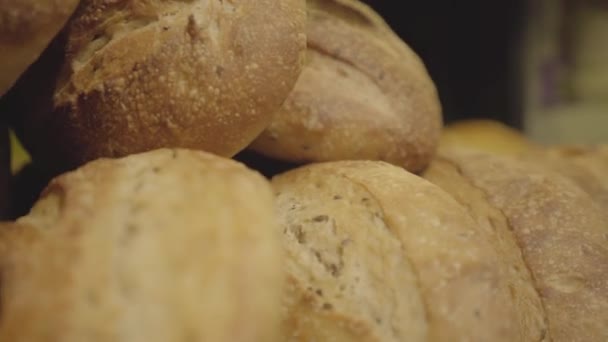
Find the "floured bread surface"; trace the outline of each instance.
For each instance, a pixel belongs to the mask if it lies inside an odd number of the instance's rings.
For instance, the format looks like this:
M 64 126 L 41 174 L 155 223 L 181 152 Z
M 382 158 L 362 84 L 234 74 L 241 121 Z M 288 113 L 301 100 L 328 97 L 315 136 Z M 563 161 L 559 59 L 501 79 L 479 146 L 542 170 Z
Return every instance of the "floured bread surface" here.
M 22 82 L 12 97 L 23 139 L 36 158 L 58 167 L 74 167 L 99 157 L 117 157 L 164 147 L 177 147 L 203 150 L 224 156 L 231 156 L 247 146 L 268 124 L 292 88 L 300 72 L 305 44 L 305 0 L 244 0 L 222 1 L 192 0 L 83 0 L 62 34 Z M 36 97 L 36 103 L 29 103 Z
M 435 184 L 453 196 L 458 202 L 464 206 L 477 223 L 479 228 L 478 233 L 486 239 L 488 245 L 498 252 L 499 258 L 493 266 L 505 274 L 519 325 L 520 336 L 517 341 L 550 341 L 546 315 L 539 295 L 536 289 L 530 272 L 523 258 L 521 250 L 514 235 L 511 231 L 507 220 L 501 211 L 488 202 L 486 195 L 482 190 L 477 188 L 464 176 L 456 165 L 442 158 L 436 158 L 424 173 L 424 178 Z
M 40 55 L 65 24 L 78 4 L 80 0 L 0 0 L 0 97 L 14 84 L 18 78 Z
M 427 329 L 426 315 L 416 277 L 400 241 L 390 231 L 385 220 L 383 210 L 376 199 L 365 188 L 335 173 L 323 174 L 314 166 L 296 170 L 274 178 L 272 183 L 277 196 L 277 206 L 283 232 L 283 242 L 285 250 L 287 282 L 283 303 L 283 341 L 426 341 Z
M 399 240 L 417 278 L 418 288 L 425 306 L 429 341 L 513 341 L 520 337 L 514 304 L 509 292 L 507 275 L 497 266 L 499 255 L 487 242 L 470 216 L 452 197 L 434 185 L 397 167 L 381 162 L 336 162 L 315 165 L 298 172 L 315 172 L 306 182 L 311 186 L 326 179 L 338 179 L 335 191 L 342 189 L 360 189 L 356 199 L 346 199 L 352 202 L 349 214 L 355 218 L 362 215 L 356 201 L 361 201 L 359 193 L 364 195 L 374 212 L 379 211 L 384 226 Z M 329 204 L 323 203 L 320 209 L 329 208 Z M 360 221 L 353 218 L 353 225 Z M 330 220 L 326 226 L 332 227 Z
M 402 166 L 412 171 L 418 171 L 425 167 L 433 155 L 440 136 L 441 122 L 441 110 L 435 87 L 423 64 L 413 51 L 392 32 L 386 23 L 371 8 L 356 0 L 308 1 L 308 22 L 307 26 L 308 42 L 306 65 L 293 91 L 268 128 L 251 146 L 254 150 L 270 157 L 293 162 L 311 162 L 345 160 L 381 160 Z
M 207 154 L 182 150 L 160 150 L 117 160 L 100 160 L 53 180 L 31 213 L 3 232 L 0 242 L 1 297 L 0 340 L 17 342 L 58 341 L 146 341 L 276 341 L 278 336 L 282 272 L 279 234 L 274 214 L 272 193 L 269 184 L 262 177 L 237 163 Z
M 486 193 L 491 204 L 501 210 L 506 217 L 521 249 L 525 261 L 531 272 L 546 312 L 551 336 L 554 341 L 608 341 L 608 232 L 608 223 L 599 206 L 590 196 L 568 179 L 532 164 L 490 155 L 458 151 L 453 151 L 444 157 L 457 166 L 465 177 Z

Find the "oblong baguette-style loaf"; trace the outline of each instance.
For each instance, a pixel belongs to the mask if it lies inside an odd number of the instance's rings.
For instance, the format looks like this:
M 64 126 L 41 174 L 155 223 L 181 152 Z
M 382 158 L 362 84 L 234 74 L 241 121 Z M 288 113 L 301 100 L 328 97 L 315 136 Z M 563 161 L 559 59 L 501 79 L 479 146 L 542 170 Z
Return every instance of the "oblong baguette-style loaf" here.
M 65 24 L 77 6 L 80 0 L 0 0 L 0 96 L 4 95 L 19 77 L 40 55 Z
M 415 275 L 399 239 L 390 232 L 384 217 L 382 207 L 365 188 L 335 173 L 321 174 L 315 166 L 290 172 L 274 178 L 272 183 L 277 196 L 277 207 L 283 232 L 283 240 L 286 256 L 287 285 L 284 300 L 286 314 L 283 319 L 283 341 L 386 341 L 425 341 L 428 331 L 425 311 Z
M 182 150 L 159 150 L 118 160 L 100 160 L 53 180 L 31 213 L 9 227 L 2 227 L 0 238 L 0 312 L 0 340 L 16 342 L 85 341 L 99 342 L 202 341 L 276 341 L 279 326 L 280 294 L 282 281 L 281 248 L 270 186 L 263 177 L 232 161 L 207 154 Z
M 179 1 L 175 0 L 84 0 L 60 36 L 10 94 L 10 104 L 23 141 L 35 158 L 64 171 L 100 157 L 118 157 L 165 147 L 197 149 L 224 156 L 231 156 L 247 146 L 269 123 L 272 116 L 288 95 L 300 73 L 305 45 L 305 0 L 289 0 Z
M 441 110 L 435 86 L 419 58 L 389 27 L 378 14 L 366 5 L 356 0 L 309 0 L 307 32 L 308 38 L 307 63 L 291 94 L 268 128 L 252 145 L 253 150 L 270 157 L 295 163 L 346 160 L 383 160 L 406 168 L 411 171 L 418 171 L 426 166 L 435 152 L 441 129 Z
M 530 270 L 547 316 L 550 335 L 553 341 L 608 341 L 608 232 L 608 223 L 598 204 L 586 193 L 572 181 L 535 164 L 518 161 L 514 159 L 485 154 L 454 150 L 442 156 L 457 167 L 465 178 L 472 184 L 486 193 L 489 203 L 503 212 L 522 252 L 523 258 Z
M 383 162 L 361 162 L 337 162 L 313 165 L 290 172 L 273 180 L 278 196 L 288 249 L 292 259 L 287 262 L 296 267 L 286 269 L 291 281 L 290 288 L 298 290 L 296 300 L 289 297 L 286 316 L 301 322 L 311 317 L 308 306 L 323 299 L 315 298 L 314 290 L 320 286 L 330 288 L 322 269 L 325 260 L 330 270 L 342 264 L 335 254 L 339 254 L 343 239 L 362 239 L 353 232 L 348 235 L 348 213 L 341 213 L 351 207 L 352 224 L 372 232 L 376 229 L 386 229 L 401 241 L 405 253 L 417 278 L 418 290 L 424 304 L 427 320 L 429 341 L 513 341 L 520 337 L 516 307 L 508 288 L 508 277 L 498 265 L 499 254 L 488 243 L 476 224 L 463 207 L 438 187 L 399 168 Z M 318 329 L 336 329 L 347 311 L 342 307 L 356 308 L 361 312 L 373 312 L 366 291 L 351 291 L 334 309 L 334 315 L 313 316 L 325 325 L 317 324 Z M 362 248 L 364 260 L 377 258 L 371 240 L 366 250 Z M 342 248 L 344 256 L 349 254 L 355 243 L 345 243 Z M 411 298 L 416 297 L 408 282 L 402 290 Z M 339 219 L 333 218 L 331 208 L 339 208 Z M 373 265 L 371 260 L 368 264 L 359 263 L 360 270 Z M 347 272 L 355 272 L 358 266 L 346 266 Z M 304 236 L 305 245 L 297 244 L 298 236 Z M 312 286 L 312 293 L 306 297 L 306 285 Z M 350 282 L 349 278 L 343 278 L 335 286 Z M 392 287 L 395 280 L 390 278 L 384 286 Z M 377 285 L 368 291 L 372 293 L 383 287 Z M 302 233 L 293 228 L 302 224 Z M 366 246 L 366 241 L 360 241 L 357 246 Z M 364 327 L 375 325 L 367 320 Z M 423 335 L 415 334 L 413 340 Z M 314 187 L 322 189 L 315 193 Z M 318 247 L 319 257 L 314 253 Z M 320 274 L 324 276 L 306 276 Z

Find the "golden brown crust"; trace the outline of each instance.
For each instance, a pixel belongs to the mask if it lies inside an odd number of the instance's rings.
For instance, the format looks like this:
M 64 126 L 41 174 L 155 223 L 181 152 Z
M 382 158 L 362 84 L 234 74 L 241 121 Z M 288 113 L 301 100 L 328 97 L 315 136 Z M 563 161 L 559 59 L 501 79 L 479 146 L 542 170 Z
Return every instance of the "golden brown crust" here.
M 283 341 L 387 341 L 426 341 L 427 329 L 426 315 L 416 278 L 402 245 L 387 227 L 382 209 L 371 193 L 361 186 L 335 173 L 323 173 L 316 167 L 300 169 L 275 177 L 272 182 L 277 198 L 277 207 L 282 229 L 286 260 L 287 284 L 284 296 Z
M 435 87 L 419 58 L 400 40 L 371 8 L 355 0 L 308 1 L 308 40 L 307 63 L 292 93 L 269 127 L 252 145 L 253 149 L 268 156 L 294 162 L 310 162 L 360 159 L 383 160 L 417 172 L 427 165 L 435 150 L 441 127 L 441 110 Z
M 78 4 L 80 0 L 0 0 L 0 49 L 3 53 L 0 53 L 0 97 L 6 92 L 26 69 L 32 63 L 37 59 L 51 41 L 64 25 Z
M 608 295 L 608 224 L 598 205 L 582 190 L 569 180 L 531 163 L 520 162 L 510 158 L 460 151 L 452 151 L 445 157 L 457 166 L 465 177 L 485 192 L 490 203 L 502 211 L 506 217 L 522 251 L 523 257 L 531 272 L 546 312 L 551 336 L 556 341 L 604 341 L 608 339 Z
M 279 236 L 274 214 L 271 188 L 263 177 L 232 161 L 199 152 L 180 150 L 160 150 L 119 160 L 102 160 L 91 163 L 78 170 L 55 179 L 30 214 L 21 219 L 0 237 L 1 302 L 0 341 L 54 341 L 276 341 L 278 331 L 282 272 Z
M 518 341 L 550 341 L 545 312 L 529 271 L 515 237 L 511 231 L 507 220 L 501 211 L 492 206 L 487 200 L 485 193 L 476 187 L 462 175 L 457 166 L 440 157 L 435 159 L 424 172 L 424 178 L 440 187 L 451 195 L 468 210 L 469 214 L 474 218 L 479 228 L 478 233 L 483 236 L 488 245 L 499 253 L 499 257 L 494 266 L 505 274 L 519 325 L 519 336 Z
M 292 88 L 301 69 L 301 59 L 305 46 L 305 4 L 303 0 L 243 0 L 233 1 L 85 0 L 68 25 L 63 36 L 45 56 L 48 65 L 39 67 L 29 84 L 23 84 L 24 92 L 31 93 L 42 77 L 53 90 L 38 108 L 21 108 L 25 117 L 22 121 L 25 141 L 36 157 L 73 167 L 98 157 L 115 157 L 162 147 L 179 147 L 205 150 L 224 156 L 231 156 L 246 146 L 265 128 Z M 61 70 L 54 76 L 51 70 Z M 52 141 L 52 149 L 46 147 Z
M 475 222 L 455 200 L 436 186 L 397 167 L 381 162 L 339 162 L 311 165 L 303 170 L 313 170 L 319 182 L 329 175 L 341 177 L 370 194 L 368 200 L 381 208 L 381 216 L 389 230 L 402 242 L 404 250 L 417 276 L 419 286 L 426 309 L 429 328 L 428 341 L 515 341 L 519 336 L 516 313 L 509 293 L 507 278 L 496 265 L 499 257 L 498 253 L 489 246 L 479 232 Z M 314 185 L 315 181 L 311 178 L 308 183 Z

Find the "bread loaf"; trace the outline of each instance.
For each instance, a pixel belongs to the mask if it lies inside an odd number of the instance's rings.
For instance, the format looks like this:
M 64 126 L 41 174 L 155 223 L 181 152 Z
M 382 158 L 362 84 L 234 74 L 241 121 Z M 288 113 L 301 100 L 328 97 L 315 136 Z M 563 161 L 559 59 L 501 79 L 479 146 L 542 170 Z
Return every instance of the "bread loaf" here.
M 608 341 L 608 251 L 608 223 L 599 206 L 590 196 L 569 180 L 534 164 L 522 162 L 511 158 L 461 151 L 452 151 L 444 156 L 449 162 L 456 166 L 463 176 L 474 186 L 484 191 L 490 204 L 503 212 L 521 249 L 523 258 L 530 271 L 547 316 L 550 335 L 553 341 Z
M 521 250 L 514 235 L 511 231 L 507 220 L 501 211 L 489 203 L 484 192 L 476 187 L 466 178 L 462 174 L 457 166 L 442 158 L 436 158 L 424 173 L 424 177 L 453 196 L 460 204 L 464 206 L 480 228 L 478 232 L 483 236 L 487 244 L 499 253 L 499 257 L 494 266 L 506 275 L 512 302 L 517 312 L 518 329 L 519 333 L 518 341 L 550 341 L 546 316 L 538 293 L 536 289 L 530 272 L 523 258 Z
M 423 64 L 411 49 L 395 35 L 384 21 L 369 7 L 356 0 L 308 0 L 308 47 L 305 67 L 293 91 L 267 129 L 252 145 L 252 149 L 269 157 L 297 163 L 344 160 L 383 160 L 417 172 L 426 166 L 433 155 L 439 138 L 441 123 L 441 110 L 435 87 Z
M 272 180 L 278 195 L 279 211 L 282 221 L 287 252 L 288 294 L 285 317 L 291 334 L 318 337 L 328 341 L 330 336 L 342 341 L 369 331 L 382 332 L 385 328 L 371 319 L 386 312 L 387 300 L 399 295 L 390 291 L 380 296 L 380 290 L 394 288 L 399 272 L 408 275 L 407 262 L 401 262 L 401 269 L 386 270 L 390 264 L 398 266 L 399 250 L 384 232 L 389 232 L 402 243 L 402 250 L 410 264 L 416 278 L 416 288 L 408 280 L 400 290 L 410 302 L 420 295 L 424 304 L 428 341 L 515 341 L 521 336 L 517 308 L 509 292 L 509 277 L 499 266 L 499 254 L 486 240 L 480 229 L 466 211 L 453 198 L 436 186 L 397 167 L 381 162 L 354 161 L 317 164 L 293 171 Z M 425 326 L 409 327 L 388 340 L 419 340 L 425 336 L 419 332 Z M 335 295 L 342 286 L 348 289 L 342 297 Z M 322 310 L 325 301 L 331 305 L 326 313 Z M 353 274 L 366 274 L 357 282 Z M 314 293 L 319 288 L 323 290 L 323 298 Z M 360 326 L 351 324 L 362 316 Z M 375 282 L 383 273 L 384 283 Z M 393 306 L 405 302 L 395 299 Z M 315 328 L 303 331 L 300 326 Z M 350 335 L 342 334 L 347 328 Z
M 0 0 L 0 96 L 4 95 L 6 91 L 10 88 L 22 73 L 36 60 L 67 21 L 78 4 L 80 0 Z
M 285 315 L 283 319 L 283 341 L 425 341 L 428 333 L 425 310 L 415 275 L 400 240 L 389 231 L 381 206 L 365 188 L 334 172 L 321 174 L 317 167 L 296 170 L 274 178 L 272 183 L 277 195 L 277 206 L 281 225 L 283 229 L 283 241 L 286 257 L 287 284 L 284 299 Z
M 118 160 L 100 160 L 53 180 L 29 215 L 0 230 L 0 312 L 0 340 L 16 342 L 63 341 L 69 342 L 206 341 L 277 341 L 282 273 L 279 236 L 273 209 L 272 193 L 267 181 L 257 174 L 234 162 L 207 154 L 182 150 L 159 150 Z
M 290 92 L 300 72 L 305 44 L 305 0 L 240 0 L 230 1 L 84 0 L 63 32 L 10 95 L 10 105 L 15 111 L 15 120 L 25 144 L 36 159 L 64 171 L 100 157 L 118 157 L 163 147 L 177 147 L 203 150 L 224 156 L 231 156 L 247 146 L 268 124 L 272 116 Z

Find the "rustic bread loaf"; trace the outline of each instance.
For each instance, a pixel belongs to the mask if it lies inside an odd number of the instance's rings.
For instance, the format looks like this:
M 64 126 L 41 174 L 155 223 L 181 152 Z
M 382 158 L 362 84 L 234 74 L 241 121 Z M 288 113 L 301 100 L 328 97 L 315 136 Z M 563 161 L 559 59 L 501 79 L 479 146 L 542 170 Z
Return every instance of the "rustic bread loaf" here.
M 520 155 L 541 148 L 525 137 L 524 133 L 505 124 L 494 120 L 477 119 L 475 120 L 464 120 L 449 124 L 443 129 L 440 141 L 440 149 L 442 150 L 455 148 L 460 149 L 466 148 L 494 154 L 509 155 Z
M 296 170 L 274 178 L 272 183 L 275 190 L 286 258 L 287 285 L 284 297 L 283 341 L 425 341 L 428 331 L 424 308 L 416 277 L 399 239 L 390 232 L 380 205 L 364 187 L 349 180 L 334 172 L 323 174 L 315 167 Z
M 0 0 L 0 97 L 14 84 L 18 78 L 40 55 L 65 24 L 79 3 L 79 0 Z
M 300 72 L 305 44 L 305 0 L 168 1 L 150 0 L 84 0 L 63 32 L 11 95 L 10 101 L 25 144 L 37 159 L 62 169 L 71 168 L 99 157 L 116 157 L 163 147 L 177 147 L 203 150 L 224 156 L 231 156 L 247 146 L 267 125 L 292 88 Z
M 569 180 L 534 164 L 522 162 L 511 158 L 455 150 L 443 156 L 451 163 L 456 166 L 463 176 L 476 187 L 484 191 L 490 204 L 502 211 L 508 220 L 511 229 L 521 249 L 524 261 L 528 266 L 546 312 L 550 336 L 553 341 L 608 341 L 608 232 L 608 223 L 599 206 L 590 196 Z
M 423 174 L 425 178 L 440 187 L 451 195 L 468 210 L 469 214 L 474 218 L 480 228 L 479 232 L 484 238 L 487 244 L 499 253 L 499 258 L 494 266 L 506 274 L 508 285 L 517 314 L 520 334 L 517 341 L 550 341 L 545 313 L 538 293 L 534 287 L 534 283 L 515 237 L 511 231 L 507 220 L 501 211 L 497 209 L 489 203 L 484 192 L 476 187 L 465 177 L 461 173 L 457 166 L 440 157 L 435 159 Z
M 16 342 L 61 341 L 137 342 L 166 341 L 276 341 L 279 326 L 280 296 L 282 278 L 280 237 L 274 214 L 272 193 L 268 182 L 261 176 L 232 161 L 199 152 L 180 150 L 159 150 L 118 160 L 96 161 L 52 181 L 30 214 L 0 230 L 0 298 L 0 340 Z
M 356 0 L 308 0 L 308 39 L 307 60 L 303 71 L 293 91 L 266 131 L 252 144 L 252 149 L 267 156 L 295 163 L 343 160 L 383 160 L 417 172 L 426 166 L 433 155 L 439 138 L 441 123 L 441 110 L 435 87 L 423 64 L 413 51 L 393 33 L 385 22 L 369 7 Z
M 385 329 L 371 319 L 384 312 L 369 302 L 376 298 L 383 298 L 377 302 L 383 307 L 387 299 L 399 296 L 391 291 L 379 297 L 380 289 L 394 288 L 398 269 L 383 271 L 391 264 L 398 265 L 399 252 L 381 230 L 390 231 L 398 239 L 417 279 L 417 287 L 413 289 L 408 280 L 400 290 L 410 301 L 421 295 L 428 327 L 428 341 L 515 341 L 520 335 L 517 310 L 509 292 L 509 278 L 498 265 L 500 256 L 485 239 L 479 228 L 463 207 L 438 187 L 397 167 L 381 162 L 354 161 L 317 164 L 293 171 L 273 180 L 278 196 L 280 215 L 282 219 L 287 256 L 289 287 L 286 310 L 288 333 L 300 335 L 310 333 L 316 337 L 339 336 L 340 341 L 359 332 L 378 331 L 378 336 Z M 370 275 L 384 272 L 385 284 L 366 285 L 377 278 Z M 406 328 L 412 332 L 411 341 L 424 337 L 419 328 Z M 333 294 L 345 285 L 348 290 L 342 298 Z M 368 275 L 357 283 L 353 275 L 357 272 Z M 358 321 L 363 322 L 358 326 L 341 326 L 346 322 Z M 382 241 L 391 252 L 381 251 L 378 245 Z M 407 263 L 402 262 L 401 271 L 407 276 Z M 301 327 L 315 327 L 312 333 L 302 331 Z M 322 304 L 327 302 L 332 305 L 324 313 Z M 322 299 L 314 293 L 319 288 L 323 290 Z M 333 272 L 338 274 L 337 281 L 330 282 Z M 411 338 L 401 333 L 395 336 L 406 340 Z M 367 240 L 365 232 L 375 237 Z

